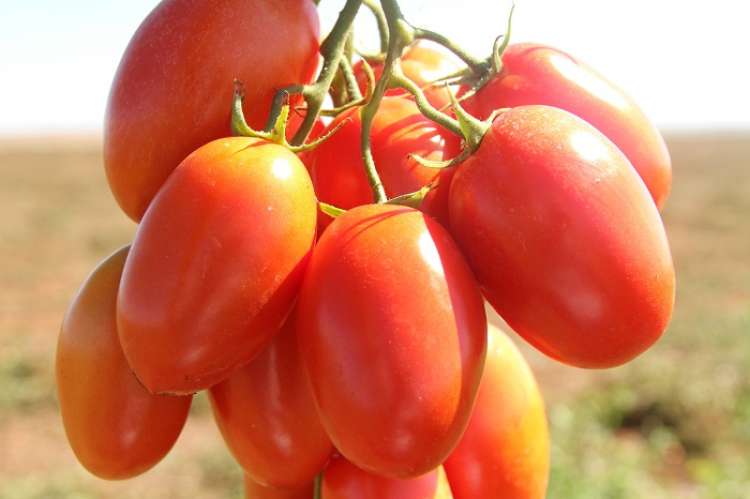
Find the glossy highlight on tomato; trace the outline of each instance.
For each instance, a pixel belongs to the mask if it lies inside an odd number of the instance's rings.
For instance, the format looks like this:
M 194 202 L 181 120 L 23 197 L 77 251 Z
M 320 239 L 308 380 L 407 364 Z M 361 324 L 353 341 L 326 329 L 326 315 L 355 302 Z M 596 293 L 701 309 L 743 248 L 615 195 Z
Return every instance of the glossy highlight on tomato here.
M 457 443 L 466 426 L 482 370 L 486 344 L 486 318 L 479 289 L 465 261 L 445 229 L 427 215 L 411 208 L 387 205 L 368 205 L 354 208 L 335 220 L 318 240 L 299 298 L 297 331 L 301 354 L 323 424 L 338 451 L 355 465 L 371 473 L 396 478 L 416 477 L 438 467 Z
M 441 170 L 420 166 L 411 156 L 415 154 L 427 159 L 439 161 L 443 159 L 446 131 L 422 115 L 412 100 L 398 96 L 385 98 L 373 122 L 371 134 L 373 156 L 387 195 L 391 198 L 416 191 L 437 180 Z M 310 169 L 318 198 L 322 201 L 344 209 L 348 209 L 373 202 L 373 193 L 367 178 L 360 148 L 362 124 L 359 107 L 339 115 L 329 126 L 328 130 L 345 123 L 330 139 L 305 155 L 304 160 Z M 447 195 L 438 196 L 437 191 L 430 193 L 421 207 L 423 211 L 436 215 L 442 214 L 447 220 Z M 325 227 L 330 223 L 330 218 L 326 216 L 321 220 Z
M 244 107 L 248 123 L 259 129 L 265 124 L 274 92 L 285 85 L 309 82 L 317 71 L 319 22 L 315 5 L 309 0 L 166 0 L 161 2 L 144 21 L 133 37 L 121 61 L 112 85 L 105 118 L 104 159 L 108 181 L 115 197 L 125 213 L 135 221 L 140 221 L 147 207 L 169 175 L 185 157 L 201 145 L 230 134 L 230 113 L 234 78 L 244 83 L 245 95 Z
M 477 151 L 458 167 L 450 188 L 450 228 L 477 276 L 487 300 L 515 331 L 544 353 L 563 362 L 580 367 L 601 368 L 617 366 L 638 356 L 661 336 L 670 319 L 674 302 L 675 278 L 668 242 L 659 214 L 645 186 L 620 150 L 592 126 L 564 110 L 543 106 L 521 106 L 499 114 Z
M 152 204 L 138 229 L 123 275 L 118 301 L 118 328 L 125 355 L 138 377 L 152 393 L 188 393 L 209 387 L 225 379 L 233 369 L 250 361 L 265 347 L 284 322 L 294 303 L 315 238 L 317 206 L 311 180 L 304 166 L 293 153 L 281 146 L 251 138 L 227 138 L 212 142 L 194 152 L 173 173 Z
M 57 348 L 56 365 L 57 390 L 63 422 L 68 440 L 79 461 L 88 471 L 101 478 L 114 480 L 131 478 L 145 472 L 159 462 L 170 450 L 179 436 L 186 420 L 192 397 L 159 396 L 150 394 L 138 381 L 129 368 L 121 349 L 116 328 L 116 297 L 122 271 L 130 247 L 124 247 L 103 261 L 88 278 L 71 304 L 63 322 Z
M 299 357 L 295 329 L 296 322 L 293 314 L 274 338 L 271 344 L 248 365 L 237 370 L 226 380 L 210 389 L 210 395 L 216 421 L 234 456 L 253 481 L 266 486 L 285 488 L 299 487 L 311 482 L 323 468 L 334 449 L 319 420 L 311 391 Z
M 327 499 L 453 499 L 444 469 L 440 467 L 416 478 L 402 480 L 374 475 L 358 468 L 342 458 L 336 458 L 327 468 L 323 476 L 322 489 L 322 498 Z
M 625 93 L 594 70 L 563 51 L 544 45 L 526 43 L 510 45 L 504 53 L 502 72 L 475 95 L 464 102 L 466 109 L 483 120 L 496 109 L 529 105 L 547 105 L 563 109 L 576 115 L 591 124 L 606 136 L 624 153 L 645 183 L 658 207 L 663 207 L 671 189 L 672 174 L 671 159 L 661 134 L 637 104 Z
M 532 372 L 524 359 L 513 343 L 502 331 L 491 325 L 488 329 L 488 348 L 485 366 L 476 402 L 468 427 L 459 444 L 444 464 L 454 499 L 498 498 L 509 499 L 542 499 L 546 496 L 550 459 L 549 434 L 543 401 Z

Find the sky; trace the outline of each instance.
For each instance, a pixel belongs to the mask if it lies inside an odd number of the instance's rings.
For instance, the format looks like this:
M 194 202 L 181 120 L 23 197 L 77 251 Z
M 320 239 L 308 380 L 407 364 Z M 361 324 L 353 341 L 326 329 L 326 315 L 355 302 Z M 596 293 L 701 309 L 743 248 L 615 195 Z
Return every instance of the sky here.
M 563 49 L 591 65 L 626 90 L 661 128 L 729 129 L 750 128 L 750 61 L 745 27 L 750 16 L 750 2 L 738 0 L 518 0 L 512 41 L 540 41 Z M 128 41 L 144 17 L 159 3 L 155 0 L 0 0 L 0 135 L 14 135 L 99 133 L 111 80 Z M 477 55 L 487 54 L 495 37 L 503 32 L 510 0 L 400 0 L 405 14 L 412 23 L 442 32 Z M 345 0 L 321 0 L 322 30 L 329 29 Z M 360 46 L 374 35 L 374 26 L 365 16 L 358 32 Z

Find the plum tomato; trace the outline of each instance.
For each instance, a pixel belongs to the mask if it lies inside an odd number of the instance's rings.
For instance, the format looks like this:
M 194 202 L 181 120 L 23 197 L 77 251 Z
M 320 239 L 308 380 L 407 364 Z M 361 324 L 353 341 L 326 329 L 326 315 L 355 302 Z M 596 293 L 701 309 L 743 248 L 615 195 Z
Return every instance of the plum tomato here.
M 134 372 L 152 393 L 187 393 L 207 388 L 225 379 L 233 369 L 250 361 L 269 343 L 272 335 L 278 331 L 292 308 L 315 239 L 317 205 L 310 177 L 301 161 L 286 148 L 257 139 L 243 138 L 226 138 L 209 143 L 191 154 L 175 171 L 154 200 L 138 229 L 123 275 L 118 301 L 118 329 L 123 349 Z
M 424 474 L 440 465 L 457 443 L 466 426 L 481 375 L 486 345 L 486 318 L 481 295 L 472 273 L 446 229 L 428 216 L 412 208 L 388 205 L 368 205 L 355 208 L 336 219 L 322 235 L 312 257 L 299 299 L 297 332 L 301 356 L 310 380 L 321 420 L 336 449 L 355 465 L 371 473 L 394 478 L 409 478 Z
M 477 276 L 487 300 L 515 331 L 544 353 L 563 362 L 580 367 L 601 368 L 617 366 L 639 355 L 659 338 L 670 321 L 674 300 L 675 282 L 674 269 L 663 224 L 648 191 L 622 152 L 594 127 L 566 111 L 546 106 L 521 106 L 499 114 L 475 153 L 457 168 L 450 190 L 450 228 Z
M 96 476 L 106 479 L 126 479 L 141 474 L 155 465 L 169 452 L 182 430 L 191 404 L 192 396 L 179 397 L 152 395 L 138 381 L 131 371 L 121 349 L 116 326 L 116 299 L 122 271 L 129 248 L 124 247 L 102 262 L 87 279 L 72 302 L 63 322 L 57 348 L 56 367 L 57 390 L 64 427 L 72 449 L 83 466 Z

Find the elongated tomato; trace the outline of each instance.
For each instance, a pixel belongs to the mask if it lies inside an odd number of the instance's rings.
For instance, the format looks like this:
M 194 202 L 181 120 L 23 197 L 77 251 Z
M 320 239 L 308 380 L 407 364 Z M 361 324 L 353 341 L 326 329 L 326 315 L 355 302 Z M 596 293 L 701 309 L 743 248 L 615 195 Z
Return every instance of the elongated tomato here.
M 494 326 L 489 326 L 488 349 L 485 367 L 476 402 L 468 427 L 459 444 L 444 464 L 454 499 L 498 498 L 509 499 L 543 499 L 546 495 L 549 471 L 549 435 L 543 401 L 529 366 L 508 337 Z
M 411 208 L 382 205 L 367 205 L 353 209 L 334 221 L 318 242 L 300 295 L 297 332 L 301 353 L 323 424 L 337 449 L 353 464 L 371 473 L 397 478 L 416 477 L 437 467 L 457 443 L 467 423 L 481 373 L 486 345 L 486 324 L 481 294 L 467 265 L 445 228 L 424 214 Z
M 276 488 L 264 486 L 252 480 L 249 476 L 245 475 L 244 483 L 245 485 L 245 499 L 312 499 L 314 496 L 313 482 L 299 488 L 291 489 Z
M 263 485 L 284 488 L 295 488 L 310 483 L 324 467 L 334 449 L 319 420 L 311 391 L 298 354 L 296 335 L 294 329 L 295 321 L 293 315 L 275 336 L 271 344 L 247 366 L 236 371 L 225 381 L 213 387 L 210 394 L 215 416 L 222 433 L 234 456 L 252 480 Z
M 119 343 L 116 325 L 116 297 L 123 267 L 129 248 L 125 247 L 113 254 L 97 267 L 82 286 L 65 316 L 57 348 L 56 369 L 57 388 L 63 422 L 70 445 L 82 465 L 92 473 L 103 479 L 126 479 L 141 474 L 155 465 L 169 452 L 182 430 L 187 417 L 192 396 L 178 397 L 153 395 L 140 385 L 127 363 Z
M 387 478 L 371 474 L 358 468 L 342 458 L 337 458 L 329 465 L 324 473 L 322 485 L 322 498 L 327 499 L 453 499 L 444 469 L 440 467 L 416 478 L 404 479 Z
M 116 199 L 126 214 L 136 221 L 140 220 L 149 204 L 169 175 L 188 154 L 210 141 L 229 135 L 233 82 L 237 78 L 245 84 L 245 113 L 251 126 L 262 127 L 266 119 L 274 92 L 285 85 L 309 82 L 317 69 L 319 21 L 314 4 L 309 0 L 166 0 L 161 2 L 144 21 L 132 39 L 120 63 L 111 88 L 105 121 L 104 144 L 104 159 L 108 181 Z
M 545 106 L 522 106 L 502 113 L 494 122 L 477 151 L 457 169 L 450 188 L 450 227 L 480 282 L 486 298 L 515 331 L 547 355 L 574 366 L 595 368 L 612 367 L 628 361 L 647 349 L 662 335 L 672 314 L 675 284 L 674 271 L 666 235 L 658 212 L 644 185 L 621 151 L 592 126 L 565 111 Z
M 295 300 L 315 236 L 316 202 L 311 181 L 304 166 L 293 153 L 280 146 L 255 139 L 229 138 L 215 141 L 192 153 L 171 176 L 152 204 L 138 229 L 124 272 L 118 299 L 118 328 L 125 355 L 137 376 L 152 393 L 185 393 L 207 388 L 223 380 L 234 368 L 247 363 L 264 348 L 283 323 Z
M 431 160 L 443 160 L 446 132 L 421 114 L 413 101 L 403 97 L 385 97 L 373 123 L 371 135 L 373 156 L 386 192 L 390 198 L 416 191 L 436 180 L 441 170 L 421 166 L 410 155 L 415 154 Z M 344 209 L 348 209 L 373 202 L 373 194 L 366 176 L 360 146 L 362 125 L 359 108 L 354 108 L 336 118 L 329 126 L 329 131 L 341 123 L 346 122 L 331 138 L 305 156 L 305 161 L 310 169 L 317 194 L 320 200 Z M 435 192 L 429 194 L 422 207 L 423 211 L 433 214 L 443 214 L 447 219 L 447 195 L 437 197 Z M 327 216 L 322 222 L 326 226 L 330 220 Z
M 663 205 L 671 189 L 672 170 L 670 157 L 662 136 L 636 103 L 622 91 L 595 71 L 563 51 L 547 46 L 527 43 L 509 46 L 503 56 L 503 71 L 474 96 L 465 101 L 466 109 L 482 118 L 487 118 L 494 109 L 527 105 L 547 105 L 560 108 L 573 113 L 591 124 L 605 135 L 624 153 L 647 186 L 658 207 Z

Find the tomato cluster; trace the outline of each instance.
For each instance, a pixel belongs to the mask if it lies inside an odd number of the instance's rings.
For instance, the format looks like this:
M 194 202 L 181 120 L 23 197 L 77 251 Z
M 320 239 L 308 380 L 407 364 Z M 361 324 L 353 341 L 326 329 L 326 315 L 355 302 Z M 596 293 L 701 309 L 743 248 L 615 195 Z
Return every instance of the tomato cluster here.
M 674 300 L 674 269 L 658 209 L 668 194 L 672 171 L 661 136 L 630 99 L 596 73 L 560 51 L 537 45 L 512 45 L 503 53 L 503 66 L 480 90 L 464 88 L 464 106 L 478 117 L 492 116 L 483 138 L 463 162 L 440 171 L 424 161 L 449 159 L 467 144 L 423 115 L 411 95 L 389 89 L 370 126 L 371 152 L 388 199 L 431 187 L 418 209 L 398 202 L 375 203 L 360 146 L 364 118 L 360 106 L 343 110 L 319 135 L 335 132 L 316 148 L 301 155 L 282 144 L 260 138 L 230 136 L 231 79 L 246 81 L 244 107 L 251 125 L 261 126 L 279 87 L 312 80 L 319 64 L 317 12 L 310 0 L 166 0 L 143 22 L 123 58 L 111 91 L 105 134 L 105 163 L 112 192 L 126 213 L 140 223 L 134 241 L 105 260 L 84 283 L 63 321 L 57 356 L 57 378 L 62 417 L 71 446 L 82 464 L 98 477 L 123 480 L 148 470 L 170 451 L 186 420 L 193 393 L 208 389 L 216 420 L 226 443 L 245 472 L 247 498 L 394 499 L 540 498 L 545 495 L 549 465 L 549 439 L 543 401 L 528 365 L 505 334 L 486 324 L 485 299 L 521 337 L 549 356 L 576 367 L 607 368 L 627 362 L 655 343 L 668 324 Z M 416 43 L 402 55 L 403 73 L 421 87 L 458 64 L 441 51 Z M 451 103 L 450 91 L 443 87 L 426 94 L 436 108 Z M 351 68 L 367 95 L 366 68 L 360 63 Z M 319 212 L 319 201 L 348 211 L 331 216 Z M 378 78 L 388 66 L 373 67 Z

